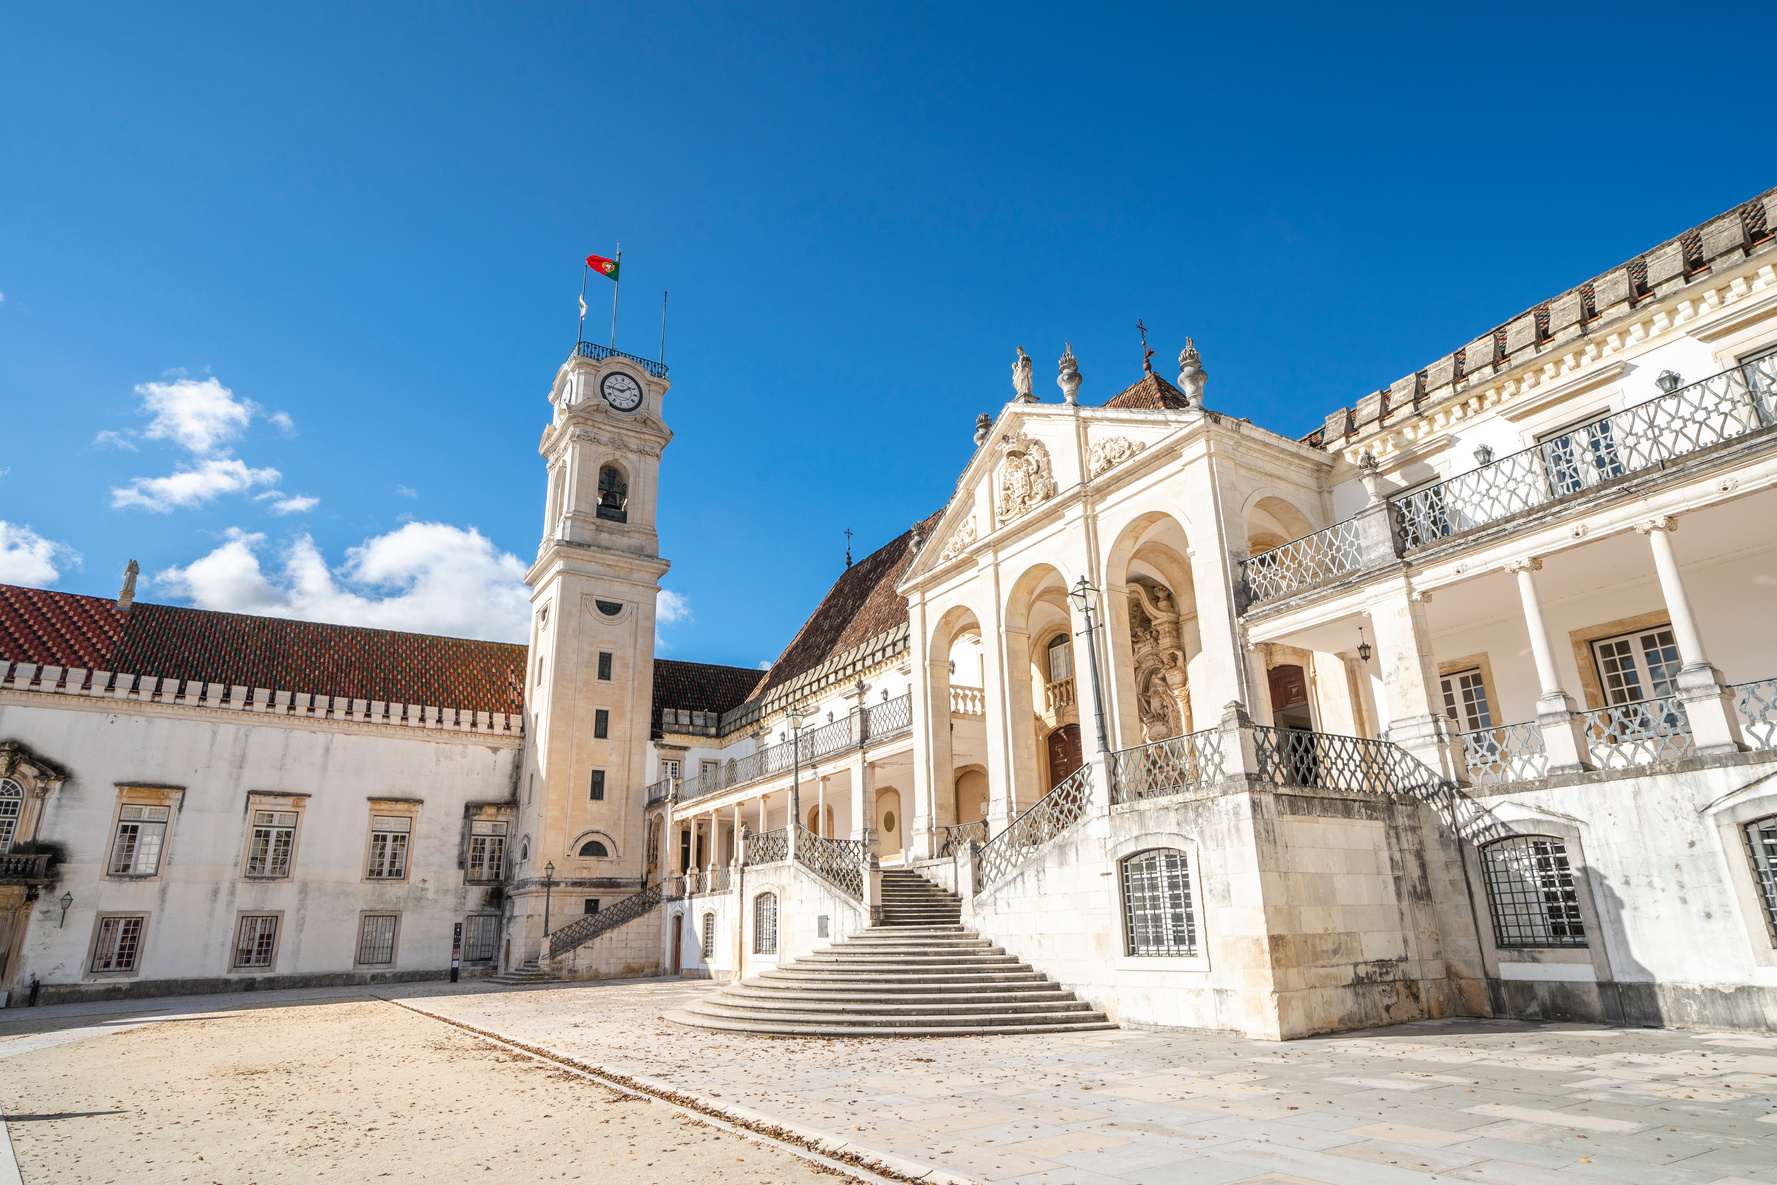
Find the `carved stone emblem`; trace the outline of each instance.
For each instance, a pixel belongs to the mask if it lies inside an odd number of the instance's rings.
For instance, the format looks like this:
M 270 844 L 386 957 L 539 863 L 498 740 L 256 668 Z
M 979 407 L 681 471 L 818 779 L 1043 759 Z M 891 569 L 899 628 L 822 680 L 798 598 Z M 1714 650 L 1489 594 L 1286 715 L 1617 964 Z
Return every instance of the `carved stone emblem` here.
M 1137 693 L 1136 701 L 1145 743 L 1191 732 L 1191 714 L 1178 608 L 1169 589 L 1156 583 L 1150 586 L 1132 580 L 1129 586 L 1130 636 Z
M 977 532 L 975 518 L 971 515 L 952 535 L 946 544 L 939 557 L 940 562 L 947 561 L 959 554 L 976 540 Z
M 1016 432 L 1004 439 L 1001 445 L 1003 456 L 999 487 L 998 523 L 1004 525 L 1053 497 L 1057 492 L 1047 448 L 1039 441 Z
M 1092 443 L 1088 451 L 1089 476 L 1095 478 L 1119 464 L 1135 456 L 1145 449 L 1147 443 L 1133 441 L 1121 436 L 1113 436 Z

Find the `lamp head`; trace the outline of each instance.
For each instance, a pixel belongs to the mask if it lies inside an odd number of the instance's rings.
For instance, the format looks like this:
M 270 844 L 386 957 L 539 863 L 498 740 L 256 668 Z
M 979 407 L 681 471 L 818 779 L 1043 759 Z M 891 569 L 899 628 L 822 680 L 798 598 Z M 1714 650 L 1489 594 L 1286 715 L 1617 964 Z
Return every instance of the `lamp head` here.
M 545 869 L 546 876 L 553 877 L 554 867 L 552 860 L 546 864 Z
M 1077 612 L 1090 613 L 1096 611 L 1099 601 L 1099 591 L 1082 576 L 1068 594 L 1068 598 Z
M 74 900 L 71 893 L 65 892 L 57 901 L 65 912 L 70 907 Z
M 1369 663 L 1372 653 L 1372 648 L 1364 638 L 1362 625 L 1359 626 L 1360 636 L 1360 642 L 1357 648 L 1357 653 L 1361 661 Z
M 793 731 L 799 730 L 803 722 L 804 716 L 800 708 L 792 707 L 786 712 L 786 720 L 789 726 Z

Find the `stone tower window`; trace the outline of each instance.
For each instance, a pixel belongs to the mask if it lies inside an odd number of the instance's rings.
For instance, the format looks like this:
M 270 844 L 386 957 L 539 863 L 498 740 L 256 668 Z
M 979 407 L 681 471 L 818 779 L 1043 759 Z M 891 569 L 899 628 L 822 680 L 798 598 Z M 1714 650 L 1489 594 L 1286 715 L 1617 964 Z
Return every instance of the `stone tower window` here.
M 596 513 L 597 518 L 620 523 L 627 523 L 627 484 L 621 471 L 616 466 L 608 465 L 601 469 L 598 483 L 599 497 Z

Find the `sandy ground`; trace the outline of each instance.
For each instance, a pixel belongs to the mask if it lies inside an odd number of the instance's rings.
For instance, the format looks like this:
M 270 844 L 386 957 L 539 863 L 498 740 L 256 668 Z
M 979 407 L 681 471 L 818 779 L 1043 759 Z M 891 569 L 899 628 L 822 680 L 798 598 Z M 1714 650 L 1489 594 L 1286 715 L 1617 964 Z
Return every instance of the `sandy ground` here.
M 176 1020 L 11 1056 L 0 1063 L 0 1101 L 26 1185 L 124 1182 L 265 1185 L 322 1179 L 398 1183 L 459 1179 L 647 1183 L 685 1180 L 782 1183 L 843 1181 L 777 1148 L 688 1120 L 664 1105 L 623 1095 L 579 1076 L 488 1044 L 467 1033 L 384 1001 L 355 997 L 298 1006 L 247 1008 L 216 1016 Z

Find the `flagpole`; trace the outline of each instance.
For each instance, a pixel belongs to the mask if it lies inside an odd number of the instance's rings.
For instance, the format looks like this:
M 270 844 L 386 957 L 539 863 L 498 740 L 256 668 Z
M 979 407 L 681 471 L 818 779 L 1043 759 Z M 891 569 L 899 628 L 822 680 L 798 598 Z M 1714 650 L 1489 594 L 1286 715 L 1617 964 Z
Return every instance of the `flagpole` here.
M 577 345 L 584 340 L 585 295 L 589 269 L 589 264 L 583 264 L 583 274 L 582 291 L 580 295 L 579 331 L 577 341 Z
M 659 362 L 664 366 L 664 344 L 666 328 L 666 322 L 667 300 L 668 292 L 663 289 L 663 304 L 661 330 L 661 336 Z
M 618 297 L 620 292 L 620 275 L 621 249 L 619 240 L 615 258 L 617 275 L 614 279 L 613 308 L 610 348 L 614 351 L 615 327 L 616 322 Z

